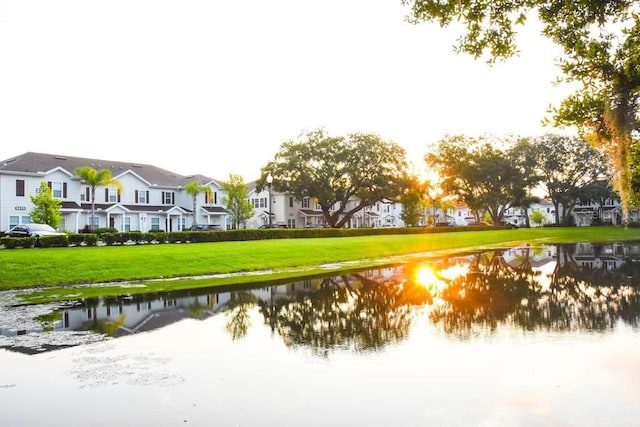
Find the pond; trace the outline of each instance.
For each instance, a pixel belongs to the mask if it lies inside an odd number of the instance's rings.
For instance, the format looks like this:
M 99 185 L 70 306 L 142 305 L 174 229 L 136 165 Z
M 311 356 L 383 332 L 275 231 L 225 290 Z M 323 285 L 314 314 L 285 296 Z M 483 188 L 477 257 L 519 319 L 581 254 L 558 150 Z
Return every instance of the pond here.
M 311 426 L 581 426 L 638 425 L 640 410 L 640 244 L 583 244 L 555 246 L 528 246 L 423 259 L 366 271 L 351 271 L 271 286 L 202 289 L 183 292 L 104 298 L 34 306 L 18 306 L 13 293 L 0 294 L 0 425 L 5 426 Z

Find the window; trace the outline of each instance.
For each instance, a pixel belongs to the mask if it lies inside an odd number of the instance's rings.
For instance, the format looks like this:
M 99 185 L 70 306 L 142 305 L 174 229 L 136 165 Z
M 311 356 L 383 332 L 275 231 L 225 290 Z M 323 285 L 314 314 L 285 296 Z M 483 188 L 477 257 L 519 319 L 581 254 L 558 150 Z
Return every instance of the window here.
M 215 192 L 211 190 L 210 190 L 205 193 L 205 203 L 208 204 L 217 204 L 217 192 Z
M 51 189 L 53 198 L 59 198 L 57 199 L 66 198 L 67 196 L 67 183 L 58 182 L 54 182 L 48 181 L 47 186 Z M 37 191 L 39 192 L 39 188 Z
M 254 198 L 251 200 L 253 208 L 266 208 L 267 206 L 267 199 L 265 198 Z
M 90 202 L 90 189 L 88 186 L 84 186 L 81 190 L 80 199 L 81 201 Z
M 304 208 L 308 209 L 309 207 L 309 199 L 308 197 L 304 197 L 302 200 L 302 208 Z
M 61 182 L 52 182 L 51 187 L 52 191 L 52 195 L 54 198 L 58 198 L 58 199 L 63 197 L 63 187 Z
M 131 218 L 129 217 L 125 217 L 124 220 L 124 231 L 128 232 L 131 231 Z
M 11 228 L 19 224 L 19 217 L 17 216 L 10 216 L 9 219 L 9 228 Z
M 163 197 L 163 204 L 167 205 L 171 205 L 175 204 L 175 193 L 173 192 L 164 192 L 162 193 Z
M 293 218 L 289 218 L 287 221 L 287 228 L 296 228 L 296 220 Z
M 21 197 L 25 196 L 25 181 L 20 179 L 19 179 L 17 180 L 16 181 L 16 196 Z
M 114 203 L 118 201 L 118 190 L 115 188 L 105 188 L 105 202 Z
M 160 218 L 156 217 L 152 217 L 154 218 L 151 218 L 151 230 L 156 230 L 156 231 L 160 229 Z
M 294 199 L 293 197 L 289 197 L 289 207 L 292 208 L 294 204 Z
M 135 190 L 135 199 L 136 203 L 144 204 L 149 203 L 149 192 L 145 190 Z

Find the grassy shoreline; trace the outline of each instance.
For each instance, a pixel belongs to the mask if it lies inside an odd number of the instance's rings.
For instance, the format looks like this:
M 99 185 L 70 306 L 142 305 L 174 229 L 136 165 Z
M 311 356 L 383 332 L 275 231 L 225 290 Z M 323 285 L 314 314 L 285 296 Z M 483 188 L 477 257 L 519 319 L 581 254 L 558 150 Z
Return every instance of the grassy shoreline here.
M 468 231 L 451 233 L 369 236 L 311 239 L 293 239 L 185 244 L 107 247 L 54 248 L 18 250 L 0 250 L 0 289 L 38 288 L 126 281 L 139 281 L 163 278 L 187 278 L 195 276 L 226 275 L 235 273 L 268 272 L 258 275 L 240 275 L 207 279 L 207 285 L 249 283 L 281 276 L 296 277 L 328 270 L 321 265 L 336 263 L 353 262 L 364 267 L 380 265 L 386 257 L 441 251 L 457 251 L 481 247 L 512 246 L 523 243 L 569 243 L 582 241 L 601 242 L 640 240 L 640 229 L 625 229 L 621 227 L 571 227 L 567 228 L 544 228 L 509 230 Z

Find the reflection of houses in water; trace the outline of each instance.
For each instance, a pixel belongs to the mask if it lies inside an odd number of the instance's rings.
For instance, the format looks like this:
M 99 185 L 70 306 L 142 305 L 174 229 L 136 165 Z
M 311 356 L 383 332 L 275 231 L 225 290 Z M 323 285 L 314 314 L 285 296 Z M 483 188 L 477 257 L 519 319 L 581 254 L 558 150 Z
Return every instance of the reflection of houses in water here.
M 384 267 L 363 271 L 358 271 L 356 275 L 349 273 L 345 273 L 341 275 L 312 278 L 310 278 L 284 285 L 270 287 L 252 291 L 252 294 L 259 300 L 267 304 L 273 304 L 273 300 L 282 298 L 286 299 L 295 295 L 307 293 L 312 294 L 327 286 L 350 287 L 356 287 L 360 286 L 363 279 L 379 282 L 393 278 L 402 276 L 402 267 L 394 266 L 396 267 Z
M 291 306 L 303 302 L 298 308 L 313 316 L 318 315 L 312 301 L 320 302 L 326 312 L 331 293 L 359 295 L 360 289 L 367 289 L 360 303 L 371 304 L 373 300 L 365 298 L 381 295 L 367 291 L 377 284 L 388 282 L 402 283 L 408 273 L 407 266 L 393 266 L 359 271 L 347 271 L 322 277 L 305 278 L 292 283 L 256 288 L 244 286 L 200 289 L 177 292 L 149 294 L 116 298 L 112 297 L 82 301 L 54 311 L 49 306 L 4 308 L 5 312 L 0 323 L 0 347 L 28 353 L 41 352 L 101 340 L 108 336 L 117 337 L 159 329 L 184 319 L 205 319 L 223 312 L 229 313 L 237 332 L 246 332 L 245 324 L 247 310 L 257 305 L 272 327 L 277 324 L 278 315 L 286 315 Z M 640 260 L 640 245 L 607 244 L 603 245 L 582 243 L 573 245 L 532 247 L 524 245 L 519 247 L 487 251 L 415 262 L 419 265 L 424 262 L 436 270 L 463 265 L 496 265 L 510 273 L 544 271 L 543 275 L 530 274 L 531 280 L 541 283 L 542 287 L 530 286 L 526 299 L 532 303 L 519 309 L 532 311 L 537 292 L 548 292 L 548 282 L 568 277 L 588 283 L 593 286 L 637 283 L 638 273 L 634 263 L 624 264 L 631 258 Z M 518 290 L 514 289 L 517 305 L 523 300 Z M 565 294 L 552 294 L 554 301 Z M 296 327 L 291 318 L 288 327 Z M 563 280 L 561 290 L 569 283 Z M 494 268 L 485 270 L 489 275 Z
M 176 296 L 180 294 L 165 296 L 158 296 L 152 300 L 150 296 L 113 298 L 108 298 L 97 300 L 87 300 L 71 308 L 65 308 L 57 311 L 47 316 L 38 317 L 37 322 L 31 324 L 29 328 L 0 328 L 0 336 L 18 336 L 32 333 L 60 331 L 81 331 L 94 329 L 96 325 L 107 323 L 121 323 L 117 331 L 117 336 L 157 329 L 185 318 L 201 318 L 208 317 L 223 309 L 224 305 L 228 302 L 231 293 L 209 293 L 201 295 Z
M 506 249 L 503 255 L 507 263 L 513 266 L 517 266 L 525 262 L 526 262 L 533 268 L 540 268 L 555 260 L 558 251 L 558 247 L 554 245 L 550 245 L 539 247 L 532 247 L 528 245 Z
M 359 282 L 350 275 L 311 278 L 283 285 L 250 289 L 239 287 L 233 292 L 228 291 L 216 292 L 211 289 L 123 297 L 117 298 L 111 297 L 79 302 L 74 306 L 46 312 L 48 314 L 27 319 L 29 308 L 23 307 L 25 313 L 21 320 L 11 325 L 0 324 L 0 337 L 15 338 L 4 342 L 0 340 L 0 348 L 4 347 L 29 353 L 35 353 L 84 343 L 82 339 L 77 340 L 70 334 L 95 331 L 93 341 L 106 332 L 109 336 L 117 337 L 159 329 L 184 319 L 205 319 L 227 310 L 235 294 L 247 292 L 267 306 L 275 302 L 290 299 L 302 293 L 313 294 L 327 285 L 338 286 L 358 286 Z M 402 270 L 398 267 L 367 270 L 356 273 L 375 282 L 390 277 Z M 16 344 L 16 340 L 26 336 L 37 337 L 37 350 L 30 349 Z
M 113 336 L 122 336 L 157 329 L 186 318 L 205 318 L 226 310 L 233 294 L 243 291 L 238 287 L 238 291 L 215 293 L 210 290 L 205 294 L 197 295 L 194 291 L 190 291 L 188 296 L 181 297 L 178 291 L 169 296 L 159 296 L 155 299 L 143 297 L 138 300 L 133 297 L 104 299 L 95 307 L 87 305 L 64 310 L 62 314 L 63 318 L 54 330 L 83 330 L 92 329 L 93 325 L 108 322 L 123 322 L 115 332 Z M 307 279 L 289 284 L 248 290 L 244 291 L 254 296 L 258 301 L 262 301 L 268 305 L 279 299 L 286 298 L 303 293 L 315 293 L 325 285 L 347 286 L 347 275 Z M 393 268 L 379 268 L 359 273 L 371 280 L 379 280 L 388 278 L 398 273 L 399 267 Z M 350 275 L 351 281 L 350 286 L 358 286 Z
M 107 322 L 122 323 L 116 331 L 115 336 L 125 335 L 157 329 L 186 318 L 203 318 L 208 317 L 220 310 L 229 299 L 229 293 L 209 293 L 202 295 L 190 295 L 182 297 L 177 294 L 166 296 L 160 296 L 156 299 L 128 297 L 124 298 L 113 298 L 102 300 L 97 306 L 85 305 L 85 307 L 72 309 L 64 311 L 62 324 L 59 329 L 80 330 L 91 329 L 94 325 Z
M 583 242 L 583 243 L 560 245 L 547 245 L 539 247 L 532 247 L 524 246 L 507 249 L 503 251 L 502 256 L 509 265 L 517 266 L 526 260 L 534 269 L 540 268 L 550 263 L 557 263 L 557 268 L 561 268 L 568 264 L 573 264 L 581 270 L 607 270 L 611 271 L 619 269 L 631 258 L 640 259 L 640 246 L 620 243 L 600 244 Z
M 566 257 L 559 260 L 561 268 L 566 262 L 575 262 L 577 266 L 584 270 L 605 270 L 612 271 L 621 268 L 627 261 L 629 257 L 633 257 L 637 258 L 640 253 L 640 246 L 634 245 L 628 245 L 617 243 L 605 244 L 579 243 L 575 245 L 575 251 L 571 260 Z

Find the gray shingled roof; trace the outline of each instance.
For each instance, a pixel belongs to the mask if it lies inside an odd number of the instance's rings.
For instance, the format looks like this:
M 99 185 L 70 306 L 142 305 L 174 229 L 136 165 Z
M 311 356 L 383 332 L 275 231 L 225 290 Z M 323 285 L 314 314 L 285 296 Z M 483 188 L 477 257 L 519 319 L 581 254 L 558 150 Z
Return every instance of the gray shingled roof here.
M 103 169 L 110 169 L 114 178 L 128 170 L 130 170 L 152 184 L 165 187 L 172 187 L 183 186 L 195 180 L 201 184 L 217 180 L 201 175 L 184 176 L 152 165 L 128 162 L 87 158 L 31 152 L 27 152 L 0 162 L 0 172 L 41 173 L 60 167 L 73 174 L 77 168 L 88 166 L 98 170 Z

